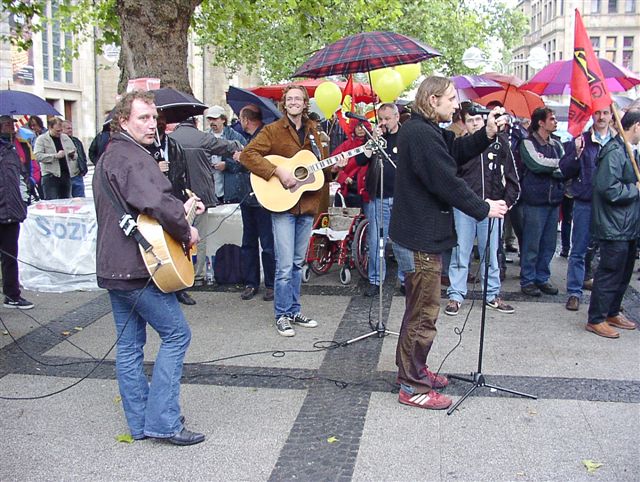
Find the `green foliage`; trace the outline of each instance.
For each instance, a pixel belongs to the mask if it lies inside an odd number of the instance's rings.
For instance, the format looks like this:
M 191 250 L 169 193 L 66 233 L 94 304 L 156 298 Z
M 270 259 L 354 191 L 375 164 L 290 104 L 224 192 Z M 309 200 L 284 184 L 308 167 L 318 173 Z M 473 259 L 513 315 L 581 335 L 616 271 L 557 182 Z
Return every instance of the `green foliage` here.
M 204 0 L 191 19 L 191 29 L 198 44 L 211 50 L 215 64 L 224 66 L 232 72 L 244 66 L 257 71 L 265 81 L 280 81 L 289 77 L 313 52 L 338 39 L 362 31 L 387 30 L 400 32 L 425 42 L 441 52 L 443 57 L 423 63 L 423 73 L 438 72 L 447 75 L 468 73 L 469 69 L 462 65 L 461 58 L 465 49 L 473 44 L 483 49 L 497 38 L 504 44 L 503 56 L 507 62 L 510 50 L 522 37 L 527 21 L 520 12 L 510 9 L 503 2 L 471 2 L 466 0 L 352 0 L 348 2 L 334 0 Z M 59 20 L 64 30 L 72 33 L 75 47 L 69 54 L 77 56 L 77 45 L 97 32 L 96 50 L 100 51 L 105 44 L 118 43 L 120 24 L 115 0 L 62 1 L 54 20 Z M 33 22 L 34 16 L 43 14 L 46 1 L 2 0 L 3 7 L 11 13 L 20 14 L 24 20 L 23 32 L 35 32 L 42 26 Z M 23 49 L 29 46 L 22 35 L 13 35 L 11 41 Z M 149 50 L 161 52 L 163 48 L 156 49 L 150 46 Z M 171 0 L 180 3 L 195 0 Z

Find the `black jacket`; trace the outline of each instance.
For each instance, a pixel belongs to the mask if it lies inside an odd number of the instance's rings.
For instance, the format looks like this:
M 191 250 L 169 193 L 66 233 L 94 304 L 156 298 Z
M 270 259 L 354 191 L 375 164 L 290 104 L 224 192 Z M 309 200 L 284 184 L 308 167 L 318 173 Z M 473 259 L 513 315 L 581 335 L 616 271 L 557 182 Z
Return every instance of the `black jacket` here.
M 593 181 L 592 218 L 591 231 L 594 238 L 599 240 L 622 241 L 637 239 L 640 235 L 640 194 L 636 185 L 637 179 L 621 138 L 617 137 L 608 142 L 602 149 L 596 161 L 596 170 Z
M 400 245 L 411 250 L 432 253 L 440 253 L 455 246 L 457 241 L 454 226 L 452 206 L 479 220 L 486 218 L 489 212 L 489 205 L 475 194 L 461 178 L 457 177 L 457 165 L 477 156 L 485 150 L 491 143 L 484 128 L 472 135 L 456 138 L 454 133 L 442 129 L 436 124 L 414 113 L 409 121 L 404 123 L 399 133 L 398 140 L 399 157 L 397 165 L 394 199 L 390 223 L 390 237 Z
M 21 161 L 13 143 L 0 138 L 0 223 L 5 224 L 21 222 L 26 218 L 27 212 L 26 205 L 23 200 L 20 188 L 21 182 Z
M 508 139 L 500 133 L 499 138 L 500 142 L 493 142 L 482 154 L 458 166 L 458 174 L 481 199 L 504 200 L 509 208 L 517 202 L 520 192 L 519 182 L 516 165 L 510 147 Z

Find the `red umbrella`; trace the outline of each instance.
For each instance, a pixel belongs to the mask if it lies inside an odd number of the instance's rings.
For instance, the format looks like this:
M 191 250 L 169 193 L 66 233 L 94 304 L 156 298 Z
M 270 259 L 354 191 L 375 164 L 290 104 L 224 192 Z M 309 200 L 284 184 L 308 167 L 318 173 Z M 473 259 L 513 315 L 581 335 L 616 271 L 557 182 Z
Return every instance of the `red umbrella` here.
M 280 101 L 285 87 L 291 84 L 275 84 L 277 85 L 261 86 L 248 89 L 257 95 Z M 371 103 L 374 99 L 374 95 L 370 86 L 367 84 L 353 82 L 354 102 L 360 102 Z M 299 81 L 293 82 L 294 84 L 304 86 L 308 92 L 310 97 L 313 97 L 317 86 L 326 81 L 326 79 L 307 79 Z M 335 82 L 343 92 L 346 85 L 344 81 Z
M 486 105 L 492 101 L 497 101 L 501 102 L 507 112 L 519 117 L 526 118 L 531 118 L 531 114 L 536 108 L 546 106 L 540 96 L 531 92 L 523 90 L 511 84 L 504 84 L 506 89 L 486 95 L 475 100 L 482 105 Z
M 382 68 L 399 65 L 417 63 L 441 55 L 438 51 L 419 41 L 398 33 L 377 31 L 356 34 L 339 40 L 318 51 L 294 73 L 292 77 L 307 77 L 318 78 L 333 75 L 346 75 L 351 73 L 368 72 Z
M 558 61 L 548 65 L 540 71 L 526 84 L 521 88 L 543 95 L 559 95 L 569 93 L 572 72 L 573 60 Z M 626 91 L 640 84 L 640 76 L 621 66 L 615 64 L 605 59 L 599 58 L 598 60 L 610 92 L 621 92 Z

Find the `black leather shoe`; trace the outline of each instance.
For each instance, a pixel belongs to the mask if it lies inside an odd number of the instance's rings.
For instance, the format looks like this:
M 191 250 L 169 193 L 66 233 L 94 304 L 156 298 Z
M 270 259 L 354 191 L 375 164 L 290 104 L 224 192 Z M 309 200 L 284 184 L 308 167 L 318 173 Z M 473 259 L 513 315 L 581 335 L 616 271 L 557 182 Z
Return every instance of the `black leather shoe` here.
M 366 297 L 374 297 L 378 295 L 379 293 L 379 286 L 374 284 L 370 284 L 366 289 L 364 293 L 365 298 Z
M 177 293 L 176 291 L 176 296 L 179 302 L 186 305 L 195 305 L 196 301 L 185 291 L 178 291 Z
M 250 286 L 246 286 L 243 291 L 241 295 L 241 299 L 244 300 L 249 300 L 253 298 L 256 294 L 257 292 L 257 288 Z
M 181 432 L 171 437 L 162 440 L 166 440 L 166 441 L 175 445 L 184 446 L 197 444 L 203 442 L 205 439 L 205 435 L 200 433 L 192 432 L 185 428 L 183 428 Z
M 532 283 L 521 287 L 521 289 L 522 293 L 528 296 L 537 297 L 541 297 L 541 293 L 540 289 L 534 284 Z
M 265 292 L 263 296 L 263 300 L 266 301 L 273 301 L 274 299 L 274 289 L 272 288 L 266 288 Z
M 550 295 L 557 295 L 559 291 L 557 287 L 553 286 L 551 283 L 547 282 L 546 283 L 538 284 L 536 285 L 541 292 Z

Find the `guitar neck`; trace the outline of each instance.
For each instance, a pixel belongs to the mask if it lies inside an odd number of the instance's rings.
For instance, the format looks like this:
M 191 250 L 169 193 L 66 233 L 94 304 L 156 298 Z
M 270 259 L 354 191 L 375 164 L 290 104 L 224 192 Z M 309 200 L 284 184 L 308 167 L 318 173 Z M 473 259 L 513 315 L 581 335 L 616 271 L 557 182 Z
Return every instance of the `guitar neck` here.
M 315 172 L 334 165 L 343 154 L 348 157 L 352 157 L 362 153 L 367 147 L 366 143 L 363 145 L 358 147 L 334 156 L 330 157 L 308 166 L 309 172 Z
M 197 209 L 197 203 L 194 202 L 192 206 L 186 215 L 186 218 L 189 224 L 189 225 L 193 225 L 194 220 L 195 220 Z

